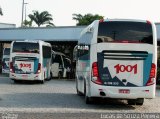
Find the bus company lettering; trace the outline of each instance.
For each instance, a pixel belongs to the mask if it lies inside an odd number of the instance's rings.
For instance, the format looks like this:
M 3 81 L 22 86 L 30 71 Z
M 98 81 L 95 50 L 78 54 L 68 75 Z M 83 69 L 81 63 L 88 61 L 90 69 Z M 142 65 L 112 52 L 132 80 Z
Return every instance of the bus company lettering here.
M 117 70 L 116 71 L 117 74 L 121 72 L 132 72 L 133 70 L 134 74 L 137 74 L 137 64 L 133 65 L 134 66 L 130 65 L 122 65 L 118 64 L 113 67 Z
M 20 68 L 24 68 L 22 67 L 28 68 L 26 67 L 31 68 L 31 64 L 29 64 L 21 63 L 20 66 Z

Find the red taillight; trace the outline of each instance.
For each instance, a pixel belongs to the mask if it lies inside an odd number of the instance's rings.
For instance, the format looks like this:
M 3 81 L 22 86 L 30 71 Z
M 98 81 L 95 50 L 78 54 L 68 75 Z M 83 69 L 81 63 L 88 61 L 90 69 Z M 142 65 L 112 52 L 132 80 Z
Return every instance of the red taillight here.
M 102 81 L 100 79 L 98 70 L 98 66 L 97 62 L 94 62 L 92 65 L 92 81 L 97 84 L 102 84 Z
M 38 68 L 36 74 L 39 74 L 41 71 L 41 65 L 42 64 L 38 63 Z
M 13 62 L 10 62 L 10 72 L 13 73 L 14 73 L 14 71 Z
M 156 65 L 152 63 L 151 68 L 150 74 L 150 78 L 155 78 L 156 69 Z
M 99 77 L 98 71 L 98 67 L 97 62 L 94 62 L 92 65 L 93 77 Z
M 149 79 L 146 85 L 149 86 L 149 85 L 153 85 L 155 83 L 156 69 L 156 65 L 153 63 L 152 62 L 150 73 Z

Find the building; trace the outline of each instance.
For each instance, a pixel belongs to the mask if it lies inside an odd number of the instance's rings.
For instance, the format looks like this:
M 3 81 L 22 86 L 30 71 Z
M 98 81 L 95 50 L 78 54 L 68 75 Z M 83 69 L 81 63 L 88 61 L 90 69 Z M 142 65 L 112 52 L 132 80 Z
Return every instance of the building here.
M 2 23 L 0 23 L 0 28 L 15 28 L 17 26 L 14 24 Z
M 15 28 L 17 26 L 15 24 L 1 23 L 0 24 L 0 29 L 3 28 Z M 3 45 L 4 44 L 0 43 L 0 73 L 1 71 L 1 60 L 2 54 L 1 56 L 3 49 Z M 8 47 L 9 44 L 6 44 L 4 45 Z
M 41 40 L 46 41 L 51 43 L 53 47 L 53 49 L 57 50 L 61 50 L 61 52 L 66 53 L 64 54 L 69 53 L 71 58 L 73 58 L 72 57 L 71 53 L 74 47 L 77 43 L 78 40 L 80 36 L 81 31 L 86 27 L 84 26 L 69 26 L 65 27 L 38 27 L 34 28 L 30 27 L 16 28 L 0 28 L 0 41 L 2 45 L 5 43 L 9 43 L 12 41 L 28 40 Z M 58 47 L 59 49 L 56 48 Z
M 6 43 L 11 43 L 11 41 L 15 41 L 26 40 L 41 40 L 46 41 L 50 43 L 51 43 L 52 47 L 53 50 L 61 52 L 65 54 L 71 59 L 73 58 L 73 50 L 74 48 L 77 44 L 78 40 L 80 36 L 81 31 L 86 27 L 84 26 L 68 26 L 66 27 L 32 27 L 14 28 L 16 27 L 8 28 L 10 27 L 4 28 L 0 28 L 0 52 L 0 56 L 2 56 L 2 51 L 4 46 L 6 46 Z

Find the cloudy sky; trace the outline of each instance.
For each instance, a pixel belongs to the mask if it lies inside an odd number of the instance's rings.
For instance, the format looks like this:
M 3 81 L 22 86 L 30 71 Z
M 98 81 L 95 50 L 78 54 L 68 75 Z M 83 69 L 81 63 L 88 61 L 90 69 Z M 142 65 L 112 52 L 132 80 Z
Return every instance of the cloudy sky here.
M 28 14 L 32 13 L 33 10 L 43 11 L 46 10 L 53 16 L 53 23 L 57 26 L 71 26 L 76 24 L 76 21 L 72 20 L 72 14 L 76 13 L 77 14 L 79 13 L 83 15 L 88 13 L 97 14 L 104 16 L 106 18 L 122 18 L 141 19 L 145 19 L 150 20 L 156 22 L 160 22 L 160 0 L 25 0 L 25 3 L 29 3 L 26 6 L 27 11 L 25 12 Z M 16 26 L 20 26 L 21 22 L 22 12 L 22 0 L 0 0 L 0 5 L 3 11 L 4 16 L 0 16 L 0 22 L 3 23 L 12 23 L 18 25 Z

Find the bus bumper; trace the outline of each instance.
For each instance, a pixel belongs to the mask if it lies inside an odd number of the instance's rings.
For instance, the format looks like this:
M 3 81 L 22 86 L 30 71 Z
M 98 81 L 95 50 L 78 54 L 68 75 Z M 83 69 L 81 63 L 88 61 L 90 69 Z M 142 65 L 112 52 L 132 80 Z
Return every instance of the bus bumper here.
M 130 99 L 147 98 L 155 98 L 155 93 L 156 87 L 155 89 L 156 85 L 155 84 L 150 86 L 138 87 L 122 87 L 110 86 L 106 86 L 98 85 L 92 82 L 91 88 L 90 90 L 89 97 L 98 97 L 109 98 L 126 99 Z
M 41 79 L 39 74 L 18 74 L 10 73 L 10 78 L 14 80 L 14 79 L 17 80 L 33 80 L 31 81 L 36 80 L 43 80 L 42 77 Z

